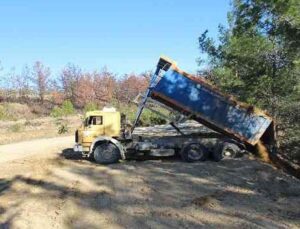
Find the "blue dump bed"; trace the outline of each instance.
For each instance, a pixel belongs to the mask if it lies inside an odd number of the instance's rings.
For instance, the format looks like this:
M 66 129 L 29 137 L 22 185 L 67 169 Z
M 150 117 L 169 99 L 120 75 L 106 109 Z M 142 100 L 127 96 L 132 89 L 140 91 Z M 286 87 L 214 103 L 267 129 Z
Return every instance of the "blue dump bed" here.
M 265 143 L 271 139 L 273 140 L 273 122 L 272 118 L 263 112 L 251 106 L 240 103 L 230 96 L 223 94 L 201 77 L 195 77 L 182 71 L 175 66 L 171 66 L 159 80 L 151 90 L 150 97 L 184 114 L 214 130 L 241 141 L 249 144 L 253 146 L 261 140 Z

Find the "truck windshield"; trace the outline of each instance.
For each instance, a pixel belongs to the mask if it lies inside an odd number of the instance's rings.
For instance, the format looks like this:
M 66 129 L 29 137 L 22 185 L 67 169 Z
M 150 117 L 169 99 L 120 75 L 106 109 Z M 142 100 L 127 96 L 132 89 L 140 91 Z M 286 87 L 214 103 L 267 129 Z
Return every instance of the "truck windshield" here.
M 90 116 L 86 119 L 85 124 L 86 122 L 86 126 L 93 125 L 102 125 L 103 123 L 103 117 L 101 116 Z

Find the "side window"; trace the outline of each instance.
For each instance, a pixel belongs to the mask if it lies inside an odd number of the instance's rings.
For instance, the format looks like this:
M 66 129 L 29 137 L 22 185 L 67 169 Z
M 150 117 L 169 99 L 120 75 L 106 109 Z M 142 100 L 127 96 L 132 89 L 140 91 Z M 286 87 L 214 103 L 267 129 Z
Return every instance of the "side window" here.
M 90 116 L 88 121 L 88 125 L 102 125 L 103 123 L 103 116 Z
M 103 116 L 95 116 L 94 123 L 94 125 L 102 125 L 103 123 Z

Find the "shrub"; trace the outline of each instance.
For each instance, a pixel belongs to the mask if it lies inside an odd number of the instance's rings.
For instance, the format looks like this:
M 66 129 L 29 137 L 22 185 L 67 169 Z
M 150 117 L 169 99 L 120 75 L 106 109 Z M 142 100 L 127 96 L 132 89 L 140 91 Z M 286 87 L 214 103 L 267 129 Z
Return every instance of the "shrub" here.
M 69 130 L 69 128 L 67 124 L 66 123 L 62 123 L 62 124 L 58 126 L 58 134 L 63 134 L 68 132 Z
M 65 101 L 64 101 L 62 105 L 61 106 L 61 107 L 56 106 L 56 107 L 53 108 L 50 115 L 53 117 L 57 118 L 58 117 L 66 116 L 74 114 L 75 110 L 73 104 L 72 105 L 71 101 L 67 100 Z
M 0 106 L 0 120 L 5 120 L 9 119 L 9 116 L 6 109 L 2 106 Z
M 162 118 L 158 115 L 152 113 L 151 117 L 150 115 L 150 120 L 151 124 L 156 125 L 160 125 L 165 124 L 167 123 L 165 119 Z
M 84 110 L 85 112 L 97 110 L 99 108 L 97 104 L 93 102 L 90 102 L 86 104 L 84 108 Z
M 57 127 L 57 130 L 58 134 L 63 134 L 68 132 L 69 130 L 69 128 L 67 120 L 65 120 L 61 118 L 57 118 L 55 123 Z
M 63 116 L 63 113 L 61 108 L 56 106 L 56 107 L 53 108 L 50 114 L 50 116 L 55 117 L 55 118 Z
M 24 127 L 20 124 L 16 123 L 17 124 L 13 124 L 13 125 L 9 127 L 9 131 L 16 133 L 14 132 L 20 132 L 23 128 Z
M 64 101 L 61 107 L 63 111 L 64 114 L 66 115 L 70 115 L 74 114 L 75 110 L 73 105 L 71 101 L 69 100 L 65 100 L 67 101 Z
M 166 122 L 166 121 L 158 115 L 150 111 L 151 110 L 144 109 L 140 118 L 140 120 L 138 124 L 140 126 L 147 126 L 165 124 Z M 133 123 L 133 121 L 134 121 L 137 109 L 137 106 L 133 105 L 121 104 L 120 105 L 117 110 L 118 110 L 122 113 L 124 113 L 129 121 Z M 165 114 L 165 111 L 161 110 L 159 111 Z
M 143 113 L 142 114 L 140 119 L 140 123 L 138 123 L 142 126 L 146 126 L 157 125 L 164 124 L 166 123 L 165 119 L 161 118 L 159 115 L 152 112 L 150 110 L 144 109 Z

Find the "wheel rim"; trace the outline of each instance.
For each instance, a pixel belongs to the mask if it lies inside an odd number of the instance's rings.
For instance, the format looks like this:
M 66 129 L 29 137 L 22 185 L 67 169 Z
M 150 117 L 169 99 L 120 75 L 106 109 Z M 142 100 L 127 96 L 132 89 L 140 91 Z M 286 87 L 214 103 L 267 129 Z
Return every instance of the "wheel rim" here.
M 102 154 L 105 160 L 106 158 L 106 160 L 110 159 L 111 155 L 111 153 L 109 149 L 108 150 L 108 146 L 107 146 L 103 149 Z
M 202 150 L 197 146 L 195 145 L 196 146 L 191 146 L 191 148 L 188 153 L 188 157 L 193 160 L 200 160 L 202 158 L 203 154 Z
M 233 149 L 229 148 L 225 148 L 222 153 L 223 157 L 225 158 L 229 158 L 233 157 L 234 153 L 235 154 Z

